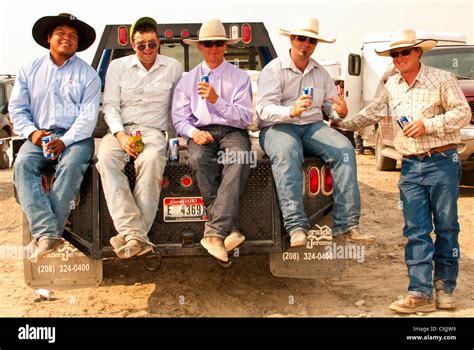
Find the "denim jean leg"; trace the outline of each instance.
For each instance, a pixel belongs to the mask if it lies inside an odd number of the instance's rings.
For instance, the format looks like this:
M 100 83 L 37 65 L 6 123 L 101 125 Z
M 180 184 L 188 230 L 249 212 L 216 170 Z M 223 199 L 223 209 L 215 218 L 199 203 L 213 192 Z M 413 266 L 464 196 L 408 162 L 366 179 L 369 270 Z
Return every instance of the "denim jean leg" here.
M 333 128 L 329 128 L 325 123 L 321 121 L 305 126 L 305 133 L 303 139 L 303 143 L 305 154 L 321 157 L 330 166 L 333 179 L 333 197 L 334 201 L 333 218 L 333 235 L 339 235 L 359 226 L 359 222 L 361 210 L 360 201 L 360 194 L 357 179 L 357 171 L 354 148 L 348 139 Z
M 422 182 L 424 175 L 423 171 L 424 165 L 418 160 L 404 159 L 402 163 L 402 169 L 399 183 L 400 197 L 403 207 L 404 225 L 403 232 L 404 236 L 408 239 L 405 250 L 405 261 L 408 269 L 409 279 L 408 293 L 426 298 L 432 298 L 433 288 L 432 274 L 433 270 L 432 258 L 433 260 L 434 246 L 430 234 L 433 229 L 428 188 Z
M 303 130 L 301 126 L 286 124 L 278 124 L 262 129 L 260 135 L 260 144 L 265 153 L 269 156 L 272 168 L 280 210 L 281 210 L 285 229 L 289 233 L 298 228 L 308 230 L 310 226 L 305 212 L 302 195 L 303 177 L 303 172 L 302 165 L 304 161 L 302 140 Z
M 21 147 L 14 165 L 14 181 L 20 204 L 28 219 L 31 235 L 38 240 L 42 236 L 49 236 L 54 237 L 58 229 L 58 222 L 56 216 L 52 210 L 50 201 L 45 193 L 41 183 L 40 170 L 51 161 L 44 158 L 43 152 L 42 148 L 35 145 L 27 140 Z
M 218 162 L 223 163 L 220 182 L 215 200 L 210 204 L 208 212 L 212 218 L 206 224 L 205 234 L 218 232 L 227 236 L 231 230 L 238 222 L 239 210 L 239 200 L 247 182 L 250 170 L 250 165 L 246 160 L 245 154 L 250 153 L 250 141 L 246 131 L 220 126 L 225 133 L 219 140 L 220 149 L 218 155 Z
M 433 210 L 434 225 L 436 237 L 434 251 L 434 281 L 441 281 L 445 291 L 451 293 L 455 290 L 459 266 L 458 261 L 460 257 L 460 249 L 458 241 L 458 237 L 460 229 L 458 218 L 457 202 L 459 195 L 459 181 L 461 173 L 461 169 L 456 150 L 444 152 L 444 155 L 438 154 L 433 156 L 432 168 L 432 175 L 427 179 L 430 195 L 430 203 Z
M 93 151 L 93 140 L 89 138 L 69 145 L 60 156 L 56 168 L 56 180 L 51 190 L 49 196 L 52 208 L 58 220 L 58 228 L 55 234 L 56 238 L 62 236 L 66 220 L 69 216 L 74 204 L 74 198 L 79 191 L 83 178 L 83 176 L 89 166 Z

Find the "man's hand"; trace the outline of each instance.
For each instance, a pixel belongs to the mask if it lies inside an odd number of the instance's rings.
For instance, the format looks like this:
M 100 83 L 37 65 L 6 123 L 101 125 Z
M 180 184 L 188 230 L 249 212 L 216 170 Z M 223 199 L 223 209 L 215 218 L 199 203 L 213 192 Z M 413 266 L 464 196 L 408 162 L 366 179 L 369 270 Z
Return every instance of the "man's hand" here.
M 340 127 L 341 123 L 341 121 L 339 120 L 329 120 L 328 126 L 331 127 Z
M 135 144 L 130 141 L 130 137 L 124 132 L 120 131 L 115 134 L 115 136 L 118 140 L 123 150 L 130 156 L 134 158 L 138 158 L 138 152 Z
M 64 150 L 65 149 L 65 145 L 61 139 L 57 138 L 50 141 L 46 144 L 46 148 L 47 152 L 52 153 L 55 155 L 52 159 L 52 160 L 56 160 L 61 154 Z
M 343 118 L 348 114 L 348 110 L 347 105 L 344 99 L 343 95 L 338 95 L 340 96 L 338 98 L 332 97 L 331 96 L 330 101 L 333 103 L 332 108 L 339 116 L 339 117 Z
M 208 144 L 214 141 L 214 140 L 211 134 L 208 132 L 206 131 L 196 130 L 192 133 L 192 137 L 195 143 L 199 145 L 203 145 Z
M 307 111 L 310 106 L 311 108 L 312 102 L 312 98 L 308 95 L 301 95 L 297 100 L 294 106 L 291 107 L 290 112 L 290 117 L 293 118 L 299 118 L 303 112 Z
M 42 147 L 42 137 L 50 135 L 51 133 L 44 130 L 37 130 L 32 133 L 31 134 L 31 142 L 35 145 L 41 147 Z
M 426 134 L 426 130 L 424 124 L 422 120 L 417 120 L 410 123 L 409 123 L 403 128 L 403 132 L 404 136 L 413 138 L 421 136 Z
M 198 85 L 198 94 L 204 99 L 206 99 L 213 104 L 217 101 L 219 97 L 216 93 L 214 89 L 209 83 L 205 82 L 199 82 Z

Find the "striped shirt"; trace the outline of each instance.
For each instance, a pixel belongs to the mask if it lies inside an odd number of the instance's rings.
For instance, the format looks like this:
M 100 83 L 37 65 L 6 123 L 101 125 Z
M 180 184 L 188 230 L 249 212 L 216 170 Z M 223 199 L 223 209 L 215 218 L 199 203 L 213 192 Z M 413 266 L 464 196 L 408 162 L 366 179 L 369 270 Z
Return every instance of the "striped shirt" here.
M 424 153 L 431 149 L 450 144 L 456 144 L 461 142 L 460 129 L 467 125 L 471 118 L 471 110 L 455 76 L 451 73 L 431 67 L 422 64 L 418 74 L 410 87 L 400 74 L 396 74 L 388 80 L 379 97 L 372 103 L 351 118 L 340 123 L 341 128 L 356 129 L 376 123 L 388 115 L 392 116 L 392 127 L 394 131 L 394 145 L 397 151 L 403 155 L 414 155 Z M 426 134 L 415 138 L 411 138 L 404 136 L 396 121 L 402 116 L 406 116 L 409 121 L 422 120 L 426 130 Z

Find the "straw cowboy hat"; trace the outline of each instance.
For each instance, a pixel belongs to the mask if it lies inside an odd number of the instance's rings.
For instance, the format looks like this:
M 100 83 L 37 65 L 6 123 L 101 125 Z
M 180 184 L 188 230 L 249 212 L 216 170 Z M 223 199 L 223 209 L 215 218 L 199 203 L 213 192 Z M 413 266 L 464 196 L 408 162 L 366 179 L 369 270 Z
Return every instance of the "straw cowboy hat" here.
M 213 41 L 222 40 L 227 42 L 227 44 L 234 44 L 240 41 L 242 38 L 230 39 L 226 36 L 225 27 L 219 19 L 211 19 L 203 23 L 199 31 L 199 39 L 183 39 L 184 43 L 191 45 L 196 45 L 200 42 L 205 41 Z
M 389 56 L 391 50 L 400 48 L 419 47 L 424 52 L 430 50 L 437 45 L 437 40 L 427 39 L 419 40 L 416 36 L 416 32 L 413 30 L 403 30 L 399 32 L 392 33 L 390 42 L 388 46 L 379 51 L 375 50 L 376 53 L 381 56 Z
M 41 46 L 50 50 L 50 44 L 47 37 L 57 26 L 67 25 L 68 26 L 76 29 L 79 36 L 77 52 L 86 50 L 95 41 L 96 35 L 95 30 L 89 25 L 79 20 L 73 15 L 66 13 L 62 13 L 57 16 L 46 16 L 39 19 L 33 26 L 32 33 L 34 40 Z
M 284 29 L 278 28 L 280 34 L 290 37 L 290 36 L 294 35 L 298 36 L 299 35 L 317 39 L 320 42 L 327 43 L 331 43 L 335 42 L 336 38 L 325 38 L 319 34 L 319 21 L 315 18 L 299 18 L 294 21 L 292 28 L 288 30 Z

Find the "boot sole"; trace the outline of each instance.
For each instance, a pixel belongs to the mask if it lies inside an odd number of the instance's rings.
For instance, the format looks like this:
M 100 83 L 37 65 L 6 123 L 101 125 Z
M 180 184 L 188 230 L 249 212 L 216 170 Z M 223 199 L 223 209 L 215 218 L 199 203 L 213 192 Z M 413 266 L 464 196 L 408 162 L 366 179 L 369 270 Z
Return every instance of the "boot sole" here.
M 406 314 L 411 314 L 419 312 L 431 312 L 436 311 L 436 305 L 432 304 L 434 305 L 427 305 L 414 308 L 404 308 L 397 305 L 390 305 L 389 308 L 390 310 Z

